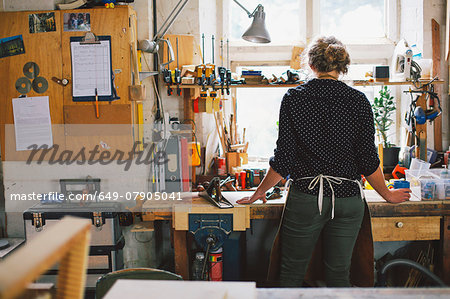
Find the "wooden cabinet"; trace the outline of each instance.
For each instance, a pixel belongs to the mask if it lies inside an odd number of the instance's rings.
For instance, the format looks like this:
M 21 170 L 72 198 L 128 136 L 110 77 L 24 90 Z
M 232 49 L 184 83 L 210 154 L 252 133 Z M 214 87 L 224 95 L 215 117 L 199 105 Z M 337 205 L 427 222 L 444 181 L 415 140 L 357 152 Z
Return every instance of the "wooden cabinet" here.
M 0 137 L 2 160 L 26 160 L 31 152 L 27 151 L 15 152 L 14 128 L 8 125 L 14 124 L 12 105 L 12 99 L 17 98 L 20 94 L 16 89 L 15 84 L 17 79 L 24 76 L 23 69 L 26 62 L 35 62 L 39 67 L 40 71 L 39 75 L 45 78 L 48 83 L 48 90 L 41 94 L 36 93 L 32 88 L 27 97 L 42 96 L 49 96 L 49 101 L 52 124 L 103 124 L 132 125 L 132 106 L 129 100 L 128 87 L 132 83 L 131 68 L 131 45 L 136 42 L 135 33 L 130 26 L 136 22 L 136 13 L 128 6 L 118 6 L 113 9 L 97 8 L 80 10 L 54 11 L 56 31 L 34 33 L 30 33 L 29 24 L 29 15 L 43 13 L 47 11 L 0 12 L 0 38 L 22 35 L 25 49 L 24 54 L 0 58 Z M 70 46 L 70 36 L 84 36 L 86 31 L 64 31 L 64 14 L 72 13 L 90 13 L 91 32 L 97 35 L 106 35 L 111 36 L 111 51 L 112 69 L 115 75 L 114 84 L 120 99 L 112 102 L 99 102 L 100 119 L 96 119 L 95 112 L 95 106 L 93 102 L 73 102 L 71 79 L 72 70 Z M 75 146 L 82 144 L 86 146 L 99 143 L 98 132 L 86 132 L 87 136 L 73 135 L 62 127 L 53 126 L 53 141 L 62 149 L 66 148 L 76 150 Z M 128 150 L 133 140 L 131 130 L 126 130 L 126 135 L 114 136 L 103 135 L 101 141 L 107 143 L 111 151 L 126 146 Z M 69 84 L 64 86 L 52 81 L 52 77 L 69 79 Z

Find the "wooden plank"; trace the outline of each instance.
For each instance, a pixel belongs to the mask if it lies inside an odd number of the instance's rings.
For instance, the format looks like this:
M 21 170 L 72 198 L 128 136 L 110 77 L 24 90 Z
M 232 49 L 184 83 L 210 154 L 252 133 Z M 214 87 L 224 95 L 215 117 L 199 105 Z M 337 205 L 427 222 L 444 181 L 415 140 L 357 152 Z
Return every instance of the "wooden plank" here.
M 89 106 L 85 105 L 68 105 L 64 106 L 64 113 L 65 123 L 69 125 L 76 124 L 93 124 L 97 125 L 106 124 L 108 125 L 113 124 L 125 124 L 130 125 L 132 121 L 131 116 L 131 104 L 106 105 L 102 105 L 99 109 L 100 114 L 100 118 L 96 118 L 95 110 L 95 106 L 91 103 Z
M 172 230 L 174 246 L 175 269 L 175 273 L 182 276 L 184 280 L 189 280 L 189 261 L 187 249 L 187 231 Z
M 432 30 L 432 53 L 433 69 L 432 74 L 433 72 L 433 77 L 440 76 L 441 58 L 440 49 L 440 27 L 436 20 L 432 18 L 431 22 Z M 433 124 L 434 134 L 434 149 L 438 151 L 443 151 L 442 140 L 442 116 L 440 116 L 435 119 Z M 436 91 L 439 95 L 439 88 L 438 86 Z M 437 105 L 437 103 L 434 104 Z
M 296 84 L 235 84 L 230 86 L 233 88 L 275 88 L 279 87 L 284 88 L 294 88 L 305 82 L 300 82 Z M 357 80 L 353 81 L 346 81 L 349 85 L 356 86 L 361 86 L 396 85 L 412 85 L 412 82 L 408 81 L 398 82 L 371 82 L 363 80 Z M 199 89 L 202 87 L 194 84 L 188 85 L 190 84 L 179 85 L 182 89 Z M 437 80 L 432 83 L 435 84 L 443 84 L 446 82 L 442 80 Z M 430 80 L 418 80 L 421 82 L 427 82 Z M 176 85 L 172 85 L 171 88 L 176 88 Z
M 0 262 L 0 293 L 2 298 L 12 298 L 17 296 L 28 284 L 38 277 L 57 262 L 65 258 L 69 259 L 65 261 L 71 265 L 73 269 L 66 269 L 68 274 L 79 274 L 74 279 L 75 285 L 82 288 L 73 288 L 71 294 L 77 293 L 80 294 L 71 298 L 81 298 L 84 284 L 82 285 L 86 271 L 83 267 L 87 262 L 87 254 L 89 246 L 90 231 L 91 221 L 87 219 L 82 219 L 71 217 L 65 217 L 56 225 L 41 233 L 39 237 L 30 241 L 7 258 Z M 72 253 L 74 258 L 73 260 L 66 254 L 76 248 Z M 63 285 L 57 287 L 66 290 Z M 64 265 L 62 270 L 60 267 L 60 272 L 64 272 Z M 64 285 L 66 281 L 61 280 Z M 86 256 L 82 258 L 83 253 Z M 81 272 L 78 268 L 82 268 Z
M 97 145 L 99 152 L 91 158 L 97 160 L 103 151 L 110 151 L 112 158 L 115 151 L 119 150 L 125 153 L 124 159 L 128 159 L 128 154 L 133 148 L 133 141 L 131 119 L 131 104 L 127 104 L 109 105 L 103 105 L 99 106 L 100 116 L 98 120 L 95 115 L 95 107 L 92 105 L 68 105 L 64 106 L 64 114 L 66 122 L 65 128 L 65 144 L 67 149 L 77 153 L 84 148 L 88 151 L 93 150 Z M 117 155 L 116 159 L 120 158 Z
M 398 204 L 392 204 L 385 202 L 369 202 L 368 204 L 371 216 L 372 217 L 384 217 L 407 216 L 433 216 L 450 215 L 450 204 L 444 201 L 419 201 L 417 202 L 406 202 Z
M 178 60 L 180 71 L 183 65 L 193 65 L 194 49 L 194 36 L 190 35 L 177 35 L 169 34 L 164 36 L 164 39 L 168 39 L 170 41 L 174 54 L 174 61 L 169 65 L 170 69 L 174 70 L 177 66 L 177 59 L 176 40 L 178 37 Z M 160 47 L 162 48 L 163 53 L 162 62 L 165 63 L 168 61 L 167 43 L 161 43 Z
M 49 96 L 49 105 L 51 116 L 51 120 L 53 124 L 59 124 L 63 123 L 62 105 L 62 95 L 63 87 L 50 79 L 54 76 L 61 79 L 62 71 L 62 58 L 60 50 L 61 46 L 61 34 L 62 26 L 59 22 L 60 16 L 60 11 L 54 11 L 55 15 L 56 31 L 51 32 L 33 33 L 29 33 L 29 15 L 36 13 L 44 13 L 50 11 L 28 11 L 24 12 L 0 12 L 0 38 L 22 35 L 25 49 L 25 53 L 13 56 L 0 58 L 0 139 L 2 160 L 9 159 L 7 160 L 23 161 L 28 158 L 30 151 L 15 152 L 15 139 L 6 139 L 5 124 L 13 124 L 12 98 L 17 98 L 20 94 L 15 87 L 15 83 L 18 78 L 24 77 L 23 68 L 26 63 L 31 61 L 37 63 L 40 69 L 39 76 L 44 77 L 48 83 L 48 90 L 42 94 L 36 93 L 33 89 L 26 95 L 30 97 L 39 96 Z M 64 146 L 64 138 L 60 139 L 55 136 L 54 142 Z M 5 155 L 6 150 L 9 154 Z M 6 146 L 10 146 L 7 150 Z
M 368 202 L 368 205 L 371 217 L 378 217 L 421 216 L 439 216 L 450 215 L 450 201 L 408 201 L 398 204 L 391 204 L 387 202 Z M 280 219 L 284 203 L 270 203 L 268 204 L 256 204 L 248 205 L 250 214 L 250 219 Z M 166 220 L 170 218 L 173 212 L 169 211 L 151 211 L 151 205 L 144 204 L 143 209 L 148 220 Z M 193 203 L 198 203 L 199 198 L 193 198 Z M 204 200 L 202 204 L 206 203 Z
M 130 27 L 131 22 L 130 16 L 135 14 L 134 10 L 129 6 L 118 6 L 113 9 L 106 9 L 99 7 L 91 9 L 75 10 L 69 10 L 61 11 L 61 23 L 65 13 L 90 13 L 91 31 L 96 35 L 106 35 L 111 36 L 111 48 L 112 70 L 116 70 L 114 83 L 116 87 L 117 93 L 120 99 L 113 102 L 112 105 L 121 104 L 127 104 L 129 100 L 129 93 L 128 88 L 131 84 L 131 72 L 132 66 L 131 55 L 132 31 Z M 70 37 L 75 36 L 84 36 L 86 32 L 68 31 L 63 31 L 61 34 L 62 46 L 61 46 L 63 66 L 62 72 L 64 77 L 69 79 L 69 84 L 64 89 L 64 105 L 71 105 L 75 103 L 72 100 L 71 60 L 70 47 Z M 86 102 L 77 102 L 76 105 L 92 105 L 92 103 Z M 100 102 L 99 106 L 109 105 L 109 102 Z
M 433 64 L 432 77 L 440 76 L 441 59 L 440 50 L 440 26 L 435 19 L 431 19 L 432 37 L 432 58 Z
M 419 240 L 440 240 L 440 223 L 441 217 L 437 216 L 432 216 L 430 217 L 380 217 L 372 218 L 372 229 L 374 242 L 381 241 L 396 241 Z
M 357 86 L 373 86 L 382 85 L 380 86 L 387 85 L 412 85 L 412 82 L 410 81 L 393 82 L 389 81 L 383 82 L 372 82 L 364 80 L 356 80 L 349 82 L 350 85 Z M 436 80 L 432 83 L 435 84 L 443 84 L 446 82 L 442 80 Z M 422 79 L 418 81 L 421 82 L 425 83 L 429 81 L 428 79 L 424 80 Z
M 450 5 L 449 1 L 445 1 L 447 2 L 447 8 L 446 6 L 447 11 L 446 16 L 446 36 L 445 34 L 446 40 L 445 59 L 446 60 L 450 59 L 449 58 L 450 52 L 450 27 L 449 29 L 450 23 Z
M 302 59 L 301 55 L 304 49 L 303 47 L 294 46 L 292 50 L 292 54 L 290 64 L 290 68 L 295 69 L 297 70 L 301 68 Z

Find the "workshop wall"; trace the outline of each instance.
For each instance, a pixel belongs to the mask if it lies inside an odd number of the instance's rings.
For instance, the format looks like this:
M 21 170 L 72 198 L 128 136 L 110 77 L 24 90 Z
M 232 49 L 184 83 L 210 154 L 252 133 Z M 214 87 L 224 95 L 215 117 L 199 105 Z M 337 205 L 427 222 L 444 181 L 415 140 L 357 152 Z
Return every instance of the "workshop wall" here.
M 59 191 L 59 179 L 66 178 L 84 178 L 89 175 L 93 177 L 100 177 L 102 180 L 102 191 L 116 191 L 122 193 L 128 191 L 148 190 L 147 181 L 149 173 L 149 166 L 131 167 L 129 171 L 125 171 L 124 167 L 116 164 L 104 165 L 104 167 L 98 167 L 98 165 L 71 165 L 69 170 L 67 166 L 55 164 L 50 166 L 46 161 L 40 165 L 35 162 L 28 165 L 26 162 L 8 161 L 4 161 L 3 166 L 6 206 L 8 211 L 14 211 L 14 213 L 8 213 L 8 232 L 10 237 L 19 237 L 23 236 L 23 223 L 21 212 L 24 209 L 37 203 L 29 200 L 20 203 L 9 200 L 12 194 L 22 194 L 26 192 L 45 193 L 53 191 Z M 17 6 L 17 10 L 23 10 L 22 1 L 8 1 L 8 10 L 11 11 Z M 43 0 L 43 7 L 33 7 L 33 9 L 48 9 L 48 2 Z
M 199 0 L 191 0 L 186 5 L 180 14 L 167 32 L 167 34 L 179 34 L 194 35 L 194 54 L 200 58 L 198 49 L 198 45 L 200 45 L 199 35 L 200 35 L 199 11 L 200 12 Z M 183 114 L 183 101 L 181 97 L 175 95 L 167 96 L 167 90 L 161 79 L 159 82 L 159 86 L 160 94 L 165 112 L 168 112 L 172 116 L 177 116 L 182 118 Z M 166 1 L 157 1 L 157 18 L 158 30 L 169 15 L 179 0 L 168 0 Z M 176 55 L 175 45 L 173 44 L 174 55 Z M 176 64 L 171 63 L 171 68 L 174 68 Z
M 222 7 L 229 7 L 223 4 L 224 0 L 218 0 L 214 1 L 208 0 L 190 0 L 166 34 L 186 34 L 194 36 L 194 52 L 193 63 L 197 64 L 201 63 L 201 35 L 205 33 L 205 62 L 211 62 L 211 36 L 215 35 L 216 40 L 215 55 L 215 63 L 217 64 L 220 58 L 219 43 L 222 35 L 226 41 L 227 28 L 224 22 L 226 21 L 227 10 Z M 201 113 L 195 115 L 196 133 L 199 142 L 205 145 L 209 137 L 213 139 L 217 134 L 215 126 L 214 118 L 212 114 Z M 182 98 L 175 95 L 167 96 L 165 87 L 160 79 L 160 94 L 165 112 L 168 112 L 170 116 L 177 116 L 183 121 L 183 102 Z M 157 21 L 158 29 L 175 6 L 178 0 L 171 0 L 157 3 Z M 215 146 L 218 146 L 218 138 Z M 171 63 L 171 67 L 175 66 Z
M 410 46 L 415 44 L 417 48 L 422 54 L 424 59 L 432 59 L 431 24 L 431 20 L 434 19 L 440 24 L 440 35 L 441 65 L 439 79 L 448 81 L 448 63 L 444 58 L 445 51 L 446 0 L 434 0 L 430 1 L 418 0 L 402 0 L 400 3 L 401 7 L 400 20 L 400 36 L 406 39 Z M 440 97 L 443 111 L 442 116 L 442 133 L 443 149 L 447 149 L 449 145 L 449 125 L 448 84 L 436 85 L 440 93 Z M 410 97 L 401 92 L 401 111 L 398 121 L 403 122 L 403 117 L 409 106 Z M 433 124 L 427 126 L 427 137 L 428 147 L 434 148 L 434 132 Z M 403 128 L 399 133 L 403 136 L 405 136 Z M 404 86 L 401 91 L 408 89 L 410 87 Z
M 424 9 L 423 40 L 424 46 L 423 53 L 426 58 L 432 58 L 432 36 L 431 19 L 435 19 L 440 25 L 440 44 L 441 56 L 440 79 L 448 82 L 449 77 L 448 68 L 448 61 L 445 60 L 445 44 L 448 37 L 445 36 L 446 30 L 446 16 L 447 0 L 434 0 L 430 1 L 424 1 Z M 442 120 L 443 150 L 447 150 L 450 144 L 449 117 L 450 106 L 448 100 L 449 84 L 443 84 L 438 86 L 438 91 L 440 91 L 440 97 L 443 111 Z

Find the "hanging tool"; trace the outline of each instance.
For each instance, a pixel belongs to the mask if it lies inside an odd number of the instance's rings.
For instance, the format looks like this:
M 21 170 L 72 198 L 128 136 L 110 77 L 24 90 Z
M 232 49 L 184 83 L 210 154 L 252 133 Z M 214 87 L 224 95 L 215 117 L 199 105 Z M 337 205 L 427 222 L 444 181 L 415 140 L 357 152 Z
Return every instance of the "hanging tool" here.
M 228 38 L 226 42 L 227 44 L 227 62 L 226 79 L 226 86 L 227 95 L 231 94 L 230 93 L 230 84 L 232 79 L 230 67 L 229 52 L 229 42 Z
M 181 82 L 181 71 L 179 67 L 179 58 L 178 41 L 178 36 L 176 39 L 176 51 L 177 67 L 174 72 L 175 82 L 177 86 L 177 95 L 180 96 L 181 94 L 181 90 L 180 86 Z
M 197 81 L 198 86 L 202 86 L 202 90 L 206 90 L 205 83 L 206 85 L 205 70 L 206 68 L 204 56 L 204 41 L 205 37 L 203 33 L 202 36 L 202 51 L 201 49 L 202 55 L 202 63 L 201 65 L 197 65 L 195 69 L 195 73 Z
M 99 113 L 98 98 L 98 92 L 96 87 L 95 90 L 95 99 L 96 115 L 97 120 L 100 117 Z
M 221 88 L 221 94 L 224 95 L 224 86 L 226 78 L 226 69 L 223 65 L 223 39 L 221 39 L 221 44 L 220 48 L 221 52 L 220 57 L 221 55 L 221 65 L 222 66 L 218 67 L 218 74 L 220 82 Z
M 171 96 L 173 92 L 171 86 L 173 82 L 172 79 L 172 74 L 170 70 L 170 61 L 168 61 L 167 65 L 167 69 L 165 68 L 162 70 L 163 74 L 163 79 L 167 86 L 167 92 L 168 96 Z M 170 50 L 168 46 L 168 60 L 170 53 L 169 55 Z
M 208 83 L 208 85 L 212 87 L 212 89 L 209 93 L 209 95 L 211 99 L 212 110 L 214 110 L 214 105 L 215 101 L 218 101 L 217 96 L 217 94 L 215 86 L 215 82 L 216 78 L 215 74 L 214 53 L 214 43 L 215 39 L 213 34 L 212 37 L 212 63 L 207 65 L 205 70 L 206 74 L 205 75 L 207 79 Z
M 213 90 L 215 90 L 215 73 L 214 54 L 214 41 L 215 39 L 213 34 L 212 37 L 212 63 L 210 63 L 206 64 L 205 73 L 205 74 L 207 85 L 212 86 Z

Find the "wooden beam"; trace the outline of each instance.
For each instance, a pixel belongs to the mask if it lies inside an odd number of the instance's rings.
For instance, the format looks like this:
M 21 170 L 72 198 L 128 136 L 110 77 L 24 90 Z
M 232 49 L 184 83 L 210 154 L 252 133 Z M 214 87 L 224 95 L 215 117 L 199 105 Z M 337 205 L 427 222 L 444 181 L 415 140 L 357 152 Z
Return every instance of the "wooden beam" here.
M 440 50 L 440 26 L 435 19 L 431 19 L 432 33 L 432 54 L 433 68 L 432 73 L 433 73 L 432 77 L 440 76 L 441 59 Z M 442 116 L 438 116 L 434 121 L 434 149 L 438 151 L 443 151 L 442 142 Z M 436 91 L 439 95 L 439 86 L 436 86 Z M 437 105 L 437 103 L 434 104 Z
M 58 287 L 58 298 L 82 298 L 83 296 L 90 236 L 90 231 L 91 221 L 88 219 L 82 219 L 71 217 L 64 217 L 58 224 L 41 233 L 40 236 L 30 241 L 24 246 L 20 248 L 10 256 L 0 263 L 0 298 L 16 298 L 27 286 L 27 285 L 44 273 L 57 262 L 61 261 L 59 270 Z
M 182 276 L 184 280 L 189 280 L 189 261 L 187 249 L 187 231 L 179 231 L 172 229 L 173 236 L 175 263 L 175 273 Z

